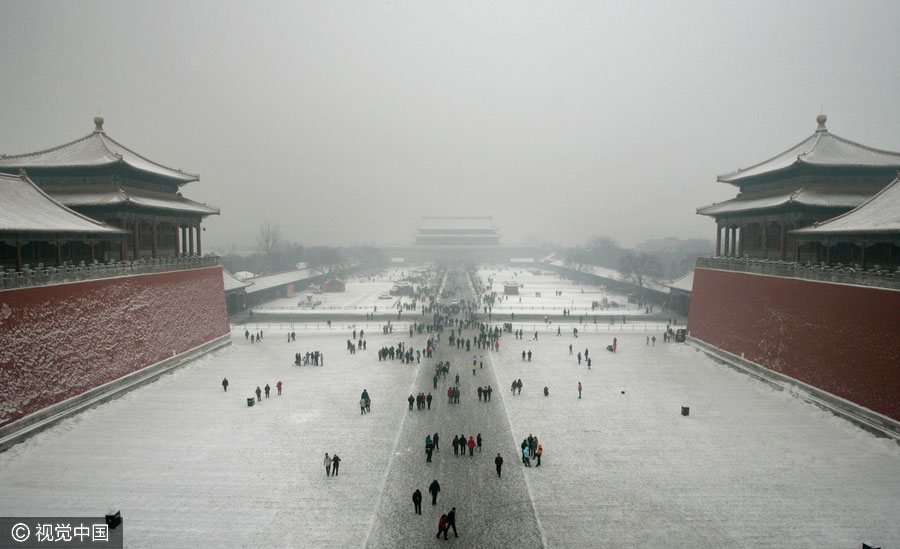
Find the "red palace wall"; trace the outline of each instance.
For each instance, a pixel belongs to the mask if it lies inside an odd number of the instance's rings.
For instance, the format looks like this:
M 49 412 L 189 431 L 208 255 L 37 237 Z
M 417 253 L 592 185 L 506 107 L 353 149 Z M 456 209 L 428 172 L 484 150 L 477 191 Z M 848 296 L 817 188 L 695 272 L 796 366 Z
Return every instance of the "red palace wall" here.
M 695 273 L 688 325 L 689 335 L 769 369 L 816 387 L 896 420 L 900 420 L 900 339 L 896 330 L 900 325 L 900 291 L 835 284 L 697 268 Z
M 36 411 L 133 372 L 209 341 L 229 332 L 221 267 L 125 277 L 0 292 L 0 426 Z

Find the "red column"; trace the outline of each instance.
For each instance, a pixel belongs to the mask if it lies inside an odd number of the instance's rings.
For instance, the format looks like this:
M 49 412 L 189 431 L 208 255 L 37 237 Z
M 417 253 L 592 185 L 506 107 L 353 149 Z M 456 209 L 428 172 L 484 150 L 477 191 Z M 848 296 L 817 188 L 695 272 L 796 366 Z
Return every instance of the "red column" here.
M 199 223 L 197 225 L 197 254 L 198 256 L 202 256 L 201 245 L 201 237 L 202 229 Z
M 190 255 L 193 256 L 195 248 L 194 243 L 194 225 L 188 225 L 188 236 L 190 251 Z
M 157 258 L 158 252 L 158 242 L 157 223 L 155 220 L 151 222 L 152 232 L 152 258 Z
M 721 238 L 722 226 L 717 223 L 717 230 L 716 241 L 715 256 L 720 256 L 721 252 Z
M 133 223 L 134 231 L 133 229 L 134 249 L 134 259 L 136 260 L 140 259 L 140 222 Z
M 737 256 L 739 257 L 743 256 L 743 224 L 741 223 L 738 228 L 738 245 L 737 249 L 738 251 Z
M 726 225 L 724 229 L 725 233 L 723 253 L 724 256 L 729 256 L 729 249 L 730 235 L 729 231 L 730 231 L 729 227 Z
M 180 225 L 179 229 L 181 232 L 181 255 L 185 255 L 187 248 L 187 238 L 186 227 Z
M 123 233 L 122 237 L 120 253 L 120 261 L 127 261 L 127 241 L 128 235 Z M 123 230 L 128 230 L 128 223 L 122 220 L 122 226 Z

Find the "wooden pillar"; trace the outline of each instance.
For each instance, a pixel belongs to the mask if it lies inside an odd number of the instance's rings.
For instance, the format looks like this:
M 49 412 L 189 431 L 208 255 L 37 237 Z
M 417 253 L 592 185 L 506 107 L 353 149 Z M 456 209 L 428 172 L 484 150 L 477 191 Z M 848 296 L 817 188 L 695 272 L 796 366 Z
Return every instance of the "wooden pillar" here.
M 829 265 L 831 264 L 830 255 L 831 244 L 830 239 L 826 241 L 826 254 L 825 263 Z
M 721 255 L 721 240 L 722 226 L 717 223 L 717 230 L 716 241 L 715 256 L 717 257 Z
M 767 222 L 763 222 L 762 227 L 762 259 L 767 259 Z
M 187 240 L 186 228 L 183 226 L 178 226 L 181 233 L 181 246 L 180 255 L 185 255 L 187 248 L 187 243 L 186 238 Z
M 62 265 L 62 255 L 61 250 L 62 244 L 60 240 L 57 240 L 56 245 L 56 266 L 58 267 Z
M 727 257 L 729 254 L 729 244 L 730 240 L 729 231 L 729 227 L 726 225 L 724 228 L 724 238 L 723 255 Z
M 198 256 L 202 256 L 201 245 L 201 237 L 202 229 L 199 222 L 198 222 L 197 227 L 197 254 Z
M 19 272 L 23 269 L 22 246 L 21 240 L 16 240 L 16 268 Z
M 120 252 L 120 261 L 127 261 L 127 243 L 128 235 L 124 233 L 122 236 Z M 123 230 L 128 230 L 128 223 L 123 220 L 122 225 Z
M 135 261 L 136 260 L 140 259 L 140 222 L 138 221 L 133 224 L 134 257 Z
M 866 268 L 866 242 L 867 241 L 863 240 L 861 246 L 861 267 L 864 271 Z
M 90 242 L 91 256 L 91 261 L 93 262 L 96 260 L 95 255 L 95 241 L 91 240 Z
M 158 238 L 157 223 L 154 219 L 152 222 L 151 220 L 152 240 L 152 258 L 156 259 L 158 254 Z
M 732 226 L 731 231 L 731 253 L 732 257 L 737 257 L 737 226 Z
M 783 222 L 780 225 L 781 229 L 780 252 L 780 260 L 784 261 L 785 257 L 786 238 L 786 234 L 787 224 Z
M 738 228 L 738 246 L 737 250 L 738 250 L 737 256 L 742 258 L 743 254 L 743 244 L 744 240 L 743 236 L 744 230 L 743 223 L 741 223 Z
M 194 225 L 192 224 L 188 226 L 188 235 L 190 254 L 193 257 L 195 249 L 194 240 Z

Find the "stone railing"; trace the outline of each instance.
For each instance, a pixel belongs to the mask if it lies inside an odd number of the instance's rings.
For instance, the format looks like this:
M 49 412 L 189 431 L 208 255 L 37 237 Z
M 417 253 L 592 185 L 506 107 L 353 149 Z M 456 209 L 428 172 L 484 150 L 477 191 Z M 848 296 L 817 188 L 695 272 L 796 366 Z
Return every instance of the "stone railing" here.
M 46 267 L 41 264 L 25 268 L 21 271 L 12 270 L 0 271 L 0 290 L 5 290 L 84 281 L 123 276 L 127 276 L 211 267 L 219 265 L 219 257 L 211 254 L 206 256 L 173 257 L 106 263 L 83 263 L 76 265 L 65 265 L 58 267 Z
M 864 270 L 858 265 L 845 265 L 839 264 L 829 265 L 822 263 L 802 263 L 772 260 L 725 257 L 697 258 L 696 267 L 801 279 L 825 282 L 866 286 L 900 290 L 900 278 L 897 271 L 873 266 Z

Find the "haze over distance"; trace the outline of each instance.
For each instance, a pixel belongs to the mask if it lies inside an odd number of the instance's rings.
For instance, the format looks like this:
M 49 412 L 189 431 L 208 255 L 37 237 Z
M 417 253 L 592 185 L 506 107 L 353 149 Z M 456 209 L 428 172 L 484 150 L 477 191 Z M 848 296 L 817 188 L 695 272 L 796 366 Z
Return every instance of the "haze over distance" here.
M 655 237 L 714 238 L 714 223 L 694 212 L 698 207 L 733 197 L 738 190 L 715 177 L 769 158 L 812 134 L 817 113 L 826 112 L 833 134 L 886 150 L 900 150 L 900 49 L 889 39 L 900 20 L 900 3 L 795 2 L 751 4 L 638 2 L 632 5 L 573 2 L 545 4 L 503 2 L 451 4 L 392 0 L 388 2 L 223 4 L 210 2 L 98 3 L 8 2 L 1 29 L 5 129 L 0 134 L 0 154 L 19 154 L 48 148 L 89 134 L 95 114 L 105 117 L 105 129 L 128 146 L 168 166 L 201 175 L 186 194 L 223 211 L 205 220 L 204 248 L 223 252 L 252 247 L 260 224 L 267 219 L 280 225 L 284 239 L 308 245 L 406 244 L 422 215 L 492 215 L 507 244 L 581 244 L 593 235 L 609 236 L 626 247 Z

